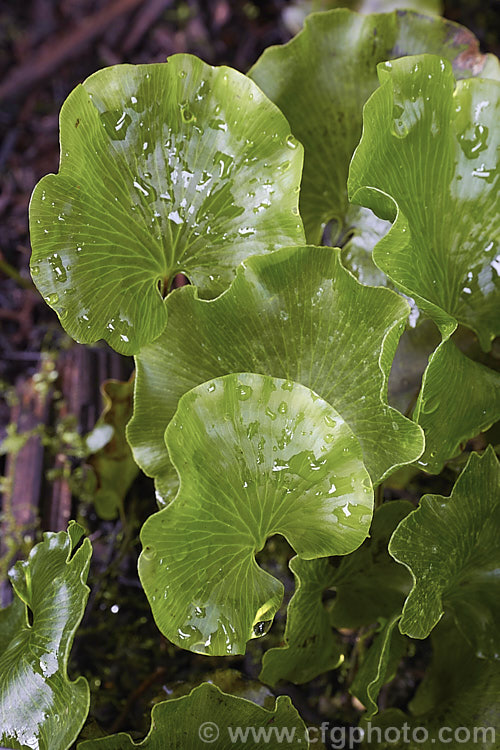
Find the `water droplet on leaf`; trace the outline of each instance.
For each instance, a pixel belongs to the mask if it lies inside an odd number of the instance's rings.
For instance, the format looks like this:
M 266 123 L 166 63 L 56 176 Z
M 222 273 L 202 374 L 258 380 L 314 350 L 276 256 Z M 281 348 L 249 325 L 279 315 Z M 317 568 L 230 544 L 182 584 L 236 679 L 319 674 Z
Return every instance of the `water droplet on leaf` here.
M 238 384 L 237 389 L 237 396 L 239 400 L 245 401 L 249 399 L 253 392 L 251 387 L 247 385 Z
M 272 620 L 267 621 L 261 621 L 254 625 L 253 629 L 253 633 L 254 637 L 261 637 L 267 634 L 270 629 L 272 625 Z

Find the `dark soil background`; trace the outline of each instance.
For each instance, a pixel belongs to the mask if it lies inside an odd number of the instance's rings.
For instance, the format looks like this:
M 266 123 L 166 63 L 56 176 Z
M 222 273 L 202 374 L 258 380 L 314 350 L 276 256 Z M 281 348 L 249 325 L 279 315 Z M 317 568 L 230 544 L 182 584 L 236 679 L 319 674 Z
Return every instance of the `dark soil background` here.
M 138 738 L 148 729 L 151 701 L 183 693 L 209 675 L 227 690 L 247 694 L 260 669 L 261 642 L 253 641 L 245 657 L 218 659 L 200 657 L 173 647 L 158 633 L 136 575 L 139 525 L 155 508 L 153 484 L 141 475 L 127 497 L 126 522 L 98 520 L 90 503 L 75 501 L 74 492 L 81 454 L 80 435 L 93 428 L 100 409 L 99 384 L 107 377 L 128 377 L 132 363 L 102 346 L 82 348 L 66 339 L 55 316 L 34 289 L 28 271 L 30 250 L 27 211 L 32 188 L 45 173 L 58 171 L 58 111 L 73 87 L 101 67 L 124 62 L 139 63 L 158 62 L 177 52 L 190 52 L 213 64 L 227 64 L 246 72 L 267 46 L 286 42 L 290 37 L 283 12 L 293 4 L 282 0 L 255 1 L 199 0 L 0 0 L 0 391 L 0 442 L 9 436 L 3 450 L 16 453 L 0 469 L 8 477 L 0 487 L 8 498 L 0 508 L 0 582 L 8 564 L 39 538 L 41 530 L 66 528 L 67 518 L 78 516 L 90 530 L 95 552 L 89 582 L 92 589 L 87 612 L 73 650 L 70 674 L 84 673 L 91 683 L 92 703 L 88 733 L 135 729 Z M 341 683 L 347 674 L 341 671 L 322 676 L 304 687 L 284 686 L 306 721 L 358 722 L 359 708 L 346 695 Z M 445 3 L 445 16 L 469 27 L 480 39 L 482 50 L 499 54 L 500 1 L 451 0 Z M 405 706 L 420 678 L 428 656 L 425 645 L 411 664 L 381 697 L 389 705 Z M 293 589 L 286 563 L 290 552 L 283 541 L 271 540 L 264 551 L 262 563 L 286 582 L 288 597 Z M 281 616 L 266 640 L 266 648 L 278 644 L 284 623 Z M 28 443 L 16 442 L 16 431 L 31 430 Z M 230 668 L 244 672 L 247 682 L 233 672 L 213 672 Z M 8 594 L 4 588 L 0 605 L 8 603 Z M 260 687 L 262 702 L 270 692 Z M 15 518 L 7 518 L 8 504 Z

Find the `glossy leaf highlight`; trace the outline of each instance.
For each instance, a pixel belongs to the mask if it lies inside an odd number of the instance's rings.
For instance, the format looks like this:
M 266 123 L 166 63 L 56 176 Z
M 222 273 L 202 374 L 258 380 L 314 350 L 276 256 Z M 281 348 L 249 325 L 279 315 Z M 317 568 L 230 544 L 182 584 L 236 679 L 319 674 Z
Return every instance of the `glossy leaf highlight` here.
M 377 87 L 376 65 L 380 62 L 403 56 L 428 52 L 442 55 L 453 62 L 455 73 L 460 78 L 475 75 L 500 78 L 500 68 L 495 56 L 481 56 L 477 39 L 465 28 L 443 19 L 407 11 L 361 16 L 344 8 L 314 15 L 306 19 L 304 30 L 286 45 L 268 48 L 248 74 L 285 114 L 297 139 L 304 145 L 305 157 L 299 209 L 304 222 L 307 241 L 316 244 L 321 242 L 324 226 L 333 221 L 331 244 L 345 244 L 351 235 L 369 228 L 368 235 L 375 231 L 371 239 L 363 241 L 364 249 L 357 264 L 367 262 L 371 273 L 377 273 L 368 253 L 384 231 L 383 225 L 375 227 L 372 212 L 349 206 L 346 187 L 350 160 L 361 136 L 363 104 Z
M 146 473 L 155 477 L 159 495 L 166 497 L 170 494 L 172 470 L 163 445 L 163 434 L 183 393 L 208 379 L 232 372 L 251 371 L 289 379 L 308 386 L 334 407 L 346 421 L 362 445 L 364 461 L 374 484 L 398 466 L 416 460 L 423 450 L 423 436 L 419 428 L 386 404 L 387 379 L 396 345 L 409 310 L 406 301 L 391 291 L 361 286 L 342 266 L 338 250 L 329 248 L 299 247 L 282 249 L 268 256 L 250 258 L 240 268 L 230 289 L 218 299 L 210 302 L 198 300 L 194 289 L 187 286 L 167 299 L 169 322 L 164 334 L 153 345 L 144 348 L 136 358 L 137 375 L 133 418 L 127 431 L 136 460 Z M 187 325 L 191 335 L 184 335 Z
M 14 591 L 14 600 L 10 606 L 0 611 L 0 744 L 14 750 L 67 750 L 75 740 L 87 716 L 90 697 L 88 682 L 82 677 L 70 682 L 67 673 L 68 658 L 75 632 L 82 618 L 89 591 L 86 582 L 92 549 L 88 538 L 74 551 L 83 533 L 83 528 L 71 522 L 68 532 L 44 533 L 44 540 L 32 549 L 26 562 L 16 562 L 9 575 Z
M 285 7 L 283 14 L 283 20 L 289 31 L 294 35 L 300 31 L 307 16 L 311 13 L 332 10 L 338 8 L 346 8 L 362 13 L 370 13 L 389 12 L 401 7 L 401 0 L 299 0 L 291 6 Z M 442 10 L 442 0 L 405 0 L 404 5 L 405 9 L 411 9 L 421 12 L 441 14 Z
M 341 415 L 309 389 L 292 381 L 245 373 L 210 380 L 185 394 L 164 436 L 172 462 L 180 476 L 180 490 L 172 503 L 146 520 L 141 533 L 143 548 L 139 562 L 139 574 L 159 628 L 172 642 L 196 652 L 218 655 L 244 652 L 247 640 L 265 633 L 282 601 L 283 585 L 257 565 L 255 557 L 270 536 L 281 533 L 300 556 L 307 559 L 348 553 L 360 545 L 367 535 L 371 520 L 373 496 L 369 476 L 363 465 L 361 447 Z
M 29 210 L 32 246 L 31 275 L 48 304 L 56 310 L 67 333 L 84 344 L 103 338 L 120 353 L 131 354 L 157 337 L 164 330 L 167 316 L 162 294 L 166 294 L 176 273 L 184 272 L 204 296 L 216 297 L 231 283 L 236 266 L 247 256 L 304 240 L 297 206 L 302 164 L 302 148 L 291 135 L 285 117 L 247 77 L 227 67 L 210 67 L 194 56 L 182 54 L 171 57 L 167 63 L 144 65 L 118 65 L 98 71 L 70 94 L 61 111 L 61 164 L 58 174 L 45 176 L 34 190 Z
M 349 192 L 353 200 L 373 209 L 381 217 L 394 219 L 394 226 L 373 250 L 374 261 L 401 290 L 412 297 L 439 327 L 444 340 L 429 361 L 414 417 L 425 430 L 427 443 L 420 465 L 430 471 L 439 471 L 446 460 L 456 455 L 459 445 L 488 427 L 499 417 L 498 375 L 469 360 L 448 340 L 459 323 L 476 332 L 483 350 L 489 350 L 493 338 L 500 333 L 500 257 L 497 253 L 500 234 L 497 181 L 499 142 L 500 82 L 474 79 L 456 83 L 449 62 L 437 56 L 419 56 L 379 65 L 380 87 L 365 105 L 363 136 L 352 161 L 349 178 Z
M 427 55 L 394 61 L 379 65 L 380 87 L 365 105 L 363 136 L 352 161 L 349 176 L 349 194 L 354 202 L 367 206 L 380 216 L 395 221 L 391 231 L 378 243 L 373 253 L 374 261 L 400 289 L 414 298 L 419 306 L 437 323 L 446 338 L 460 322 L 476 332 L 484 349 L 488 350 L 494 337 L 500 333 L 500 283 L 497 253 L 500 234 L 497 181 L 500 135 L 496 125 L 500 111 L 500 82 L 472 79 L 455 84 L 451 65 L 441 57 Z

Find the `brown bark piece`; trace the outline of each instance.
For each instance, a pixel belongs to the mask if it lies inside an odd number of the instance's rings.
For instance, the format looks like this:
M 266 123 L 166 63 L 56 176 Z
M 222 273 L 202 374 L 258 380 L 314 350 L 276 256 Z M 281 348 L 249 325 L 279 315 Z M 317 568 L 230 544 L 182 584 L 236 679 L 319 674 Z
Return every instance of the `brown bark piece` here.
M 17 97 L 26 93 L 32 86 L 50 76 L 64 63 L 84 52 L 91 42 L 106 32 L 109 26 L 125 13 L 129 13 L 141 4 L 144 0 L 115 0 L 84 20 L 76 27 L 56 41 L 52 38 L 42 45 L 34 57 L 18 67 L 12 69 L 0 86 L 0 101 L 12 97 Z
M 6 490 L 3 495 L 2 506 L 2 517 L 0 539 L 0 558 L 3 567 L 9 567 L 17 559 L 15 554 L 11 556 L 9 551 L 22 544 L 27 538 L 34 539 L 35 533 L 38 523 L 38 508 L 43 476 L 44 448 L 40 434 L 32 434 L 18 451 L 8 455 L 6 465 Z M 16 386 L 16 401 L 11 411 L 11 423 L 15 424 L 19 435 L 34 431 L 48 422 L 50 406 L 50 389 L 40 387 L 40 380 L 33 377 L 19 380 Z M 10 584 L 0 579 L 0 605 L 5 606 L 10 599 Z M 46 365 L 42 362 L 41 369 Z

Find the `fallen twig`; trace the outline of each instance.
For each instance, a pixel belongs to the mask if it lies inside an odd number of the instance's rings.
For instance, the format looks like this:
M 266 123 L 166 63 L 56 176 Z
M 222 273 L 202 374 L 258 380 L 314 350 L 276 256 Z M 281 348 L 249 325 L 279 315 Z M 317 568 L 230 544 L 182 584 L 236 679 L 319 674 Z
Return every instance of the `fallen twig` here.
M 127 36 L 122 46 L 123 52 L 126 54 L 130 52 L 137 46 L 149 29 L 157 19 L 171 4 L 171 0 L 150 0 L 138 13 L 137 17 L 133 26 Z
M 77 56 L 90 42 L 104 33 L 115 19 L 139 6 L 143 0 L 116 0 L 81 22 L 78 26 L 56 41 L 52 38 L 42 45 L 34 58 L 12 70 L 0 85 L 0 100 L 21 96 L 35 84 L 49 76 L 57 70 L 61 64 Z

